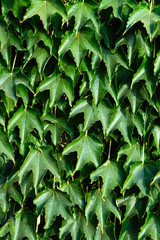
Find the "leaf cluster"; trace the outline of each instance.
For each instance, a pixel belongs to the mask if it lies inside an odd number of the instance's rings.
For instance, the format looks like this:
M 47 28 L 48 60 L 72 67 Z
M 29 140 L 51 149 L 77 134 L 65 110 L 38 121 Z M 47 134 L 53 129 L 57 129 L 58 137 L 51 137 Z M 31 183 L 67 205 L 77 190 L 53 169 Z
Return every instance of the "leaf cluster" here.
M 107 240 L 117 239 L 126 240 L 160 239 L 159 225 L 160 221 L 160 160 L 160 100 L 159 96 L 160 86 L 159 81 L 160 77 L 160 4 L 158 0 L 51 0 L 1 0 L 0 27 L 0 202 L 0 239 L 15 240 L 27 239 L 32 240 L 40 239 Z

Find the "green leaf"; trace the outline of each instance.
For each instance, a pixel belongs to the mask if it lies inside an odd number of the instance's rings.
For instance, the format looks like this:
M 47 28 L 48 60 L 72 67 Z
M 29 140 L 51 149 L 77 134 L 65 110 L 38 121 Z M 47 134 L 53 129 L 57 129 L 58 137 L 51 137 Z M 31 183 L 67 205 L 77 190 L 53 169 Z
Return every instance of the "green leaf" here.
M 103 151 L 103 144 L 98 141 L 97 139 L 86 134 L 85 135 L 83 134 L 76 139 L 71 142 L 63 151 L 63 155 L 67 155 L 72 152 L 74 152 L 76 151 L 78 155 L 78 159 L 74 173 L 78 170 L 80 170 L 86 163 L 91 162 L 97 167 L 99 166 L 101 159 L 101 155 Z
M 156 205 L 159 201 L 160 199 L 160 187 L 158 182 L 155 182 L 153 185 L 151 182 L 151 188 L 149 193 L 151 197 L 150 199 L 149 197 L 146 208 L 146 212 L 151 211 Z M 154 181 L 153 179 L 152 183 Z
M 8 32 L 7 25 L 2 16 L 0 16 L 0 35 L 1 49 L 1 51 L 6 44 L 7 44 L 8 38 Z
M 37 214 L 39 215 L 43 208 L 44 206 L 45 210 L 45 228 L 49 228 L 56 217 L 57 216 L 61 215 L 64 218 L 69 222 L 72 217 L 70 210 L 72 203 L 69 199 L 69 196 L 65 193 L 59 190 L 46 190 L 37 195 L 39 196 L 35 199 L 34 198 L 34 203 L 37 207 Z
M 17 96 L 22 98 L 25 108 L 27 108 L 28 103 L 29 99 L 28 92 L 25 86 L 21 84 L 20 83 L 17 87 Z
M 144 224 L 141 228 L 141 230 L 138 236 L 138 239 L 141 240 L 148 236 L 151 236 L 153 240 L 159 239 L 160 238 L 159 225 L 160 218 L 159 213 L 153 213 L 149 212 L 148 211 L 146 220 Z
M 117 0 L 111 1 L 113 0 L 102 0 L 101 4 L 100 5 L 100 11 L 107 8 L 111 7 L 113 8 L 113 12 L 115 17 L 118 18 L 122 19 L 122 9 L 125 3 L 126 4 L 128 5 L 132 8 L 136 7 L 136 1 L 134 0 Z
M 125 175 L 125 173 L 123 169 L 122 164 L 119 160 L 119 162 L 111 160 L 112 161 L 108 160 L 96 170 L 92 172 L 90 176 L 92 182 L 96 180 L 97 180 L 98 177 L 101 176 L 103 180 L 102 193 L 102 195 L 103 197 L 108 195 L 114 188 L 118 186 L 122 187 L 124 181 Z
M 84 122 L 83 131 L 85 131 L 89 129 L 95 122 L 99 120 L 98 115 L 97 107 L 96 106 L 90 99 L 83 98 L 76 102 L 76 103 L 71 110 L 70 114 L 70 118 L 73 117 L 78 114 L 84 112 L 84 117 L 85 121 Z
M 90 0 L 86 2 L 85 1 L 79 2 L 77 2 L 71 5 L 69 5 L 68 11 L 68 15 L 70 19 L 73 16 L 75 16 L 75 26 L 74 28 L 76 29 L 77 33 L 81 27 L 85 24 L 87 20 L 91 20 L 93 23 L 97 32 L 99 33 L 99 24 L 97 12 L 98 6 L 98 4 L 93 1 Z
M 9 26 L 8 26 L 6 22 L 2 16 L 0 16 L 0 35 L 1 49 L 2 50 L 3 50 L 4 46 L 8 45 L 8 46 L 12 45 L 16 47 L 19 50 L 23 50 L 22 43 L 22 41 L 17 33 L 14 29 Z M 4 1 L 2 2 L 6 2 L 7 5 L 8 1 L 6 1 L 2 0 Z M 3 55 L 3 51 L 2 51 L 2 55 Z
M 35 58 L 37 62 L 39 72 L 42 78 L 42 75 L 44 71 L 45 67 L 51 56 L 50 55 L 48 49 L 43 47 L 39 47 L 37 44 L 36 46 L 33 53 L 32 53 L 28 56 L 27 57 L 29 58 L 27 58 L 23 67 L 24 68 L 31 59 Z
M 102 232 L 104 232 L 105 226 L 110 212 L 114 213 L 117 218 L 121 221 L 121 215 L 117 208 L 115 204 L 115 196 L 112 194 L 107 197 L 103 198 L 102 195 L 101 191 L 99 188 L 98 190 L 90 191 L 89 194 L 87 201 L 87 204 L 85 210 L 85 215 L 88 223 L 93 214 L 96 214 L 101 228 Z
M 115 72 L 119 66 L 121 66 L 127 69 L 129 69 L 128 65 L 127 63 L 119 53 L 112 53 L 107 50 L 103 49 L 102 52 L 102 57 L 107 68 L 108 75 L 109 79 L 109 84 L 111 84 L 113 76 L 114 76 Z
M 143 32 L 142 32 L 138 29 L 139 30 L 135 30 L 134 36 L 133 33 L 129 32 L 122 37 L 116 42 L 115 46 L 115 50 L 117 50 L 120 46 L 127 45 L 127 54 L 129 62 L 129 66 L 131 66 L 131 64 L 133 61 L 137 53 L 137 51 L 139 55 L 143 57 L 145 56 L 150 57 L 152 56 L 152 49 L 151 44 L 148 39 L 148 36 Z
M 25 109 L 22 105 L 14 114 L 10 120 L 9 119 L 8 130 L 9 136 L 13 130 L 14 131 L 17 125 L 20 131 L 21 144 L 21 148 L 23 147 L 27 138 L 29 134 L 32 130 L 37 129 L 38 132 L 41 139 L 42 139 L 43 131 L 41 123 L 39 117 L 39 113 L 37 110 L 29 109 Z
M 11 198 L 15 200 L 15 202 L 20 203 L 18 204 L 22 205 L 22 198 L 20 193 L 17 189 L 15 185 L 13 184 L 7 187 L 3 184 L 0 187 L 0 199 L 3 212 L 8 212 L 11 206 L 10 205 L 10 200 Z
M 51 137 L 54 145 L 57 145 L 59 142 L 64 131 L 66 131 L 70 134 L 72 135 L 72 133 L 71 129 L 67 123 L 66 119 L 63 117 L 57 118 L 53 115 L 51 114 L 47 114 L 47 115 L 43 117 L 43 121 L 45 121 L 43 125 L 44 127 L 44 131 L 46 132 L 50 131 L 51 133 Z
M 35 45 L 39 43 L 42 40 L 45 45 L 45 46 L 49 48 L 50 52 L 51 53 L 52 53 L 55 46 L 54 45 L 53 41 L 50 36 L 44 29 L 40 29 L 39 32 L 36 28 L 35 31 L 36 32 L 31 31 L 30 27 L 29 29 L 26 30 L 25 28 L 24 32 L 25 38 L 27 42 L 27 48 L 31 56 L 33 54 L 33 50 Z
M 114 224 L 110 222 L 106 222 L 108 223 L 106 225 L 103 233 L 101 230 L 100 225 L 98 225 L 95 236 L 94 240 L 114 240 L 116 239 L 115 234 L 114 228 Z
M 0 89 L 2 89 L 4 91 L 7 96 L 14 100 L 15 104 L 17 102 L 16 89 L 16 88 L 18 84 L 22 84 L 28 87 L 31 92 L 32 90 L 32 88 L 29 82 L 29 80 L 25 75 L 21 73 L 20 69 L 16 68 L 13 72 L 5 68 L 1 68 L 0 71 Z
M 15 214 L 15 219 L 11 218 L 10 217 L 8 221 L 0 230 L 0 237 L 2 237 L 6 235 L 9 231 L 11 233 L 12 239 L 17 240 L 21 240 L 25 237 L 27 237 L 31 240 L 37 240 L 36 235 L 34 230 L 35 222 L 36 219 L 34 215 L 30 213 L 25 210 L 22 209 Z
M 34 149 L 32 146 L 30 146 L 30 150 L 21 167 L 19 171 L 19 179 L 21 183 L 26 173 L 32 170 L 33 174 L 33 181 L 35 189 L 37 190 L 37 188 L 40 182 L 48 170 L 54 174 L 56 178 L 60 181 L 60 177 L 59 170 L 57 164 L 54 160 L 52 153 L 52 149 L 50 146 L 46 146 L 42 148 L 39 150 Z
M 158 171 L 157 166 L 154 162 L 150 160 L 151 161 L 146 161 L 145 163 L 137 162 L 133 165 L 131 165 L 130 171 L 128 176 L 125 181 L 123 187 L 123 192 L 130 188 L 135 184 L 138 186 L 141 191 L 145 196 L 149 196 L 150 185 L 153 178 L 157 172 Z
M 67 221 L 67 224 L 64 220 L 62 227 L 60 229 L 60 237 L 61 239 L 65 239 L 65 235 L 66 237 L 70 232 L 73 240 L 77 240 L 81 239 L 84 234 L 88 240 L 92 240 L 94 237 L 95 230 L 92 224 L 90 222 L 87 226 L 87 223 L 85 217 L 84 217 L 82 212 L 78 211 L 76 211 L 73 216 L 73 219 Z
M 1 95 L 1 99 L 4 104 L 6 111 L 9 117 L 11 110 L 12 112 L 15 106 L 14 100 L 8 97 L 7 98 L 7 94 L 6 96 L 4 92 L 2 92 Z
M 15 16 L 16 17 L 20 19 L 21 18 L 21 14 L 24 7 L 28 7 L 29 5 L 29 0 L 21 0 L 17 2 L 17 0 L 10 0 L 8 1 L 2 0 L 2 13 L 4 16 L 8 14 L 6 13 L 10 12 L 8 11 L 11 10 Z
M 85 204 L 84 193 L 85 192 L 83 192 L 78 180 L 73 181 L 75 182 L 71 181 L 73 182 L 67 182 L 66 184 L 66 182 L 62 185 L 61 190 L 67 192 L 67 193 L 70 197 L 70 198 L 73 203 L 73 204 L 77 205 L 82 209 L 84 209 Z
M 146 58 L 145 57 L 141 65 L 137 71 L 134 75 L 132 81 L 131 88 L 132 90 L 132 86 L 133 87 L 135 83 L 139 82 L 141 80 L 145 80 L 146 86 L 149 92 L 151 97 L 152 97 L 155 90 L 156 84 L 156 79 L 155 79 L 153 74 L 152 71 L 152 67 L 150 61 Z
M 36 235 L 34 229 L 35 221 L 35 217 L 34 215 L 29 213 L 29 212 L 23 210 L 23 209 L 16 213 L 14 225 L 14 227 L 11 227 L 11 234 L 14 240 L 19 240 L 25 238 L 23 237 L 27 237 L 32 240 L 36 240 Z
M 104 69 L 100 68 L 98 68 L 95 73 L 91 83 L 90 82 L 91 87 L 90 87 L 94 100 L 94 101 L 96 105 L 103 99 L 105 94 L 106 94 L 107 90 L 106 83 L 107 79 L 104 72 Z
M 157 150 L 159 153 L 160 147 L 160 127 L 158 126 L 154 126 L 152 131 L 153 135 Z
M 150 96 L 147 90 L 146 89 L 146 88 L 142 82 L 138 82 L 133 88 L 129 90 L 127 96 L 132 108 L 132 112 L 135 113 L 136 113 L 144 101 L 145 100 L 149 100 L 150 103 Z
M 152 41 L 152 36 L 155 26 L 158 21 L 160 21 L 159 8 L 160 10 L 159 6 L 157 7 L 151 7 L 149 4 L 140 2 L 139 4 L 133 11 L 130 15 L 129 20 L 128 20 L 125 32 L 126 32 L 136 23 L 140 21 L 143 23 L 150 38 Z
M 62 41 L 60 46 L 58 54 L 60 59 L 63 59 L 64 54 L 70 50 L 71 50 L 72 53 L 76 63 L 79 68 L 82 62 L 82 61 L 86 54 L 86 51 L 89 50 L 94 53 L 98 55 L 101 59 L 101 50 L 98 42 L 95 36 L 95 31 L 88 27 L 84 27 L 77 33 L 74 31 L 70 31 L 66 32 L 65 36 Z
M 10 207 L 9 203 L 7 199 L 7 189 L 4 188 L 4 185 L 1 185 L 0 188 L 0 201 L 2 209 L 3 212 L 7 212 L 8 211 Z
M 142 111 L 141 108 L 138 113 L 133 116 L 133 123 L 137 129 L 138 132 L 141 137 L 143 136 L 146 140 L 148 136 L 149 135 L 151 130 L 152 123 L 155 119 L 157 117 L 151 114 L 153 113 L 149 112 L 151 110 L 149 109 L 145 110 L 147 111 Z
M 137 140 L 138 139 L 133 139 L 133 141 L 131 145 L 127 144 L 125 146 L 121 147 L 119 151 L 118 152 L 118 160 L 121 156 L 126 155 L 127 155 L 127 159 L 124 165 L 124 169 L 127 173 L 129 170 L 131 165 L 138 161 L 142 161 L 142 156 L 143 156 L 145 161 L 149 160 L 149 156 L 147 152 L 145 150 L 144 155 L 144 157 L 143 155 L 143 150 L 140 144 Z
M 156 79 L 159 75 L 160 71 L 160 51 L 158 51 L 154 64 L 154 74 L 156 77 Z
M 131 144 L 131 140 L 133 128 L 132 117 L 130 112 L 129 111 L 129 107 L 126 107 L 125 104 L 124 104 L 115 109 L 110 121 L 108 128 L 106 132 L 106 135 L 108 135 L 116 129 L 118 129 L 120 131 L 124 138 L 127 143 Z
M 125 240 L 123 239 L 130 240 L 137 240 L 138 238 L 138 232 L 139 228 L 138 225 L 138 221 L 136 217 L 134 217 L 132 218 L 122 222 L 122 228 L 120 233 L 119 240 Z
M 22 51 L 24 50 L 22 40 L 15 30 L 11 25 L 8 26 L 5 21 L 4 21 L 2 17 L 0 19 L 0 34 L 1 49 L 1 53 L 6 62 L 9 67 L 11 67 L 11 48 L 13 45 L 16 49 L 17 50 Z M 4 67 L 4 63 L 2 66 Z
M 9 142 L 7 135 L 2 129 L 0 126 L 0 153 L 5 153 L 9 159 L 10 159 L 14 162 L 15 162 L 13 149 L 11 144 Z
M 8 238 L 3 238 L 5 236 L 6 237 L 6 234 L 9 233 L 11 227 L 10 226 L 11 224 L 8 220 L 5 224 L 5 226 L 4 224 L 2 228 L 1 226 L 0 233 L 0 237 L 3 239 L 7 239 L 8 240 Z M 10 239 L 9 238 L 9 240 L 10 240 Z
M 110 120 L 113 113 L 113 109 L 109 103 L 109 102 L 104 100 L 100 102 L 98 106 L 99 117 L 99 121 L 100 120 L 102 124 L 103 130 L 104 135 L 105 135 L 107 130 L 109 126 Z
M 127 222 L 129 220 L 127 219 L 131 219 L 133 216 L 138 215 L 139 218 L 143 217 L 143 215 L 145 211 L 145 206 L 146 208 L 144 198 L 139 198 L 139 196 L 134 194 L 131 195 L 127 196 L 120 197 L 122 198 L 117 199 L 116 204 L 117 202 L 118 207 L 124 206 L 125 204 L 126 208 L 125 215 L 123 219 L 123 223 Z
M 160 170 L 154 177 L 152 182 L 151 183 L 152 186 L 155 182 L 159 181 L 160 177 Z
M 66 10 L 64 6 L 62 1 L 60 0 L 32 0 L 31 3 L 31 5 L 27 10 L 26 14 L 25 14 L 23 19 L 25 20 L 34 16 L 35 15 L 39 15 L 39 16 L 43 23 L 45 29 L 48 30 L 48 27 L 51 21 L 51 16 L 56 13 L 60 14 L 66 21 L 67 19 Z
M 55 72 L 50 76 L 45 78 L 40 84 L 36 91 L 37 93 L 46 90 L 50 90 L 50 107 L 52 108 L 57 102 L 64 92 L 66 94 L 69 100 L 69 104 L 71 105 L 74 98 L 73 89 L 72 83 L 70 79 L 66 79 L 59 73 Z

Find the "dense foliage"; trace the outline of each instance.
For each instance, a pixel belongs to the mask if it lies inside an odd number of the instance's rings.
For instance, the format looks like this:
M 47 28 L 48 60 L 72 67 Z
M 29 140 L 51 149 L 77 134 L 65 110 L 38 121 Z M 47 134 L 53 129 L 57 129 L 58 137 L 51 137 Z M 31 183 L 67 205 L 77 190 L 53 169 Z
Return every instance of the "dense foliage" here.
M 37 239 L 112 240 L 116 239 L 125 240 L 160 239 L 160 187 L 159 183 L 160 175 L 160 163 L 159 159 L 160 151 L 160 86 L 159 82 L 160 64 L 160 0 L 101 0 L 97 1 L 91 0 L 1 0 L 0 29 L 0 44 L 1 48 L 0 57 L 0 239 L 5 240 Z

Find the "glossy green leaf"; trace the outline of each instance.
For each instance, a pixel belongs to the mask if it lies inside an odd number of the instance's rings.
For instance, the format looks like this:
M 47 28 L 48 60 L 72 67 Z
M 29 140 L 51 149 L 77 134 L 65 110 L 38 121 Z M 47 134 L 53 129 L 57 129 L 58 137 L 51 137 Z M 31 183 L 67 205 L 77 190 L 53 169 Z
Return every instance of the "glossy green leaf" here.
M 113 240 L 117 239 L 115 237 L 114 226 L 115 225 L 109 222 L 107 222 L 107 225 L 106 225 L 103 233 L 101 230 L 100 225 L 98 226 L 96 232 L 94 240 Z
M 35 217 L 34 215 L 29 213 L 29 212 L 23 210 L 23 209 L 18 212 L 17 213 L 15 219 L 14 226 L 15 227 L 11 228 L 11 234 L 14 240 L 24 239 L 22 238 L 26 237 L 30 238 L 28 239 L 34 240 L 36 239 L 36 235 L 34 229 L 35 221 Z
M 46 146 L 38 150 L 37 150 L 32 147 L 30 147 L 30 151 L 25 159 L 23 164 L 22 164 L 20 169 L 19 171 L 19 175 L 20 183 L 26 174 L 28 172 L 32 170 L 33 172 L 33 181 L 35 189 L 37 189 L 38 186 L 43 177 L 46 173 L 47 169 L 48 170 L 54 174 L 57 179 L 60 180 L 60 176 L 59 171 L 57 164 L 54 159 L 52 155 L 52 148 L 48 146 Z
M 107 130 L 106 133 L 108 135 L 113 131 L 116 129 L 118 129 L 120 131 L 124 138 L 127 143 L 131 144 L 132 131 L 133 129 L 132 117 L 129 111 L 129 108 L 123 105 L 114 110 L 114 112 L 110 120 L 110 122 Z
M 85 214 L 87 221 L 88 222 L 93 215 L 94 214 L 96 214 L 101 228 L 103 233 L 110 211 L 111 212 L 113 212 L 117 218 L 121 221 L 121 215 L 117 208 L 115 204 L 115 199 L 114 195 L 110 195 L 107 197 L 103 198 L 102 195 L 101 191 L 99 188 L 98 190 L 92 191 L 89 194 L 87 201 L 86 209 L 85 210 Z
M 133 217 L 133 216 L 138 215 L 140 218 L 144 216 L 143 215 L 145 210 L 145 203 L 144 198 L 139 198 L 138 194 L 137 196 L 133 195 L 128 195 L 130 196 L 125 196 L 118 199 L 117 199 L 116 203 L 117 202 L 118 207 L 120 207 L 124 205 L 126 206 L 125 216 L 124 217 L 123 221 L 124 223 Z M 128 225 L 130 222 L 129 220 L 129 222 Z
M 9 69 L 3 68 L 1 69 L 0 70 L 0 89 L 1 89 L 5 92 L 8 97 L 12 98 L 15 102 L 15 103 L 17 102 L 16 89 L 16 88 L 18 84 L 22 84 L 26 86 L 32 91 L 31 84 L 30 86 L 29 80 L 25 75 L 21 73 L 20 69 L 16 68 L 13 72 L 8 70 Z
M 124 183 L 123 188 L 123 192 L 130 188 L 135 184 L 137 185 L 144 195 L 148 196 L 150 188 L 150 186 L 151 182 L 157 171 L 158 171 L 157 166 L 153 161 L 146 161 L 144 164 L 140 162 L 136 162 L 135 164 L 131 166 L 129 174 Z
M 10 10 L 12 11 L 15 16 L 16 17 L 20 19 L 21 18 L 21 14 L 24 7 L 28 7 L 29 5 L 29 0 L 21 0 L 17 2 L 17 0 L 12 0 L 8 1 L 2 0 L 2 11 L 3 15 L 6 15 L 9 11 Z
M 119 238 L 121 240 L 127 239 L 128 240 L 137 240 L 138 238 L 138 223 L 137 219 L 133 217 L 133 218 L 127 220 L 122 223 L 122 228 Z
M 157 78 L 160 72 L 160 62 L 159 64 L 160 60 L 160 50 L 157 54 L 154 64 L 154 73 Z
M 156 22 L 160 21 L 159 11 L 159 7 L 153 7 L 152 9 L 152 6 L 146 3 L 142 3 L 140 2 L 139 4 L 133 11 L 130 15 L 130 16 L 128 20 L 125 32 L 129 30 L 134 24 L 140 21 L 144 24 L 145 29 L 146 27 L 147 32 L 149 35 L 150 39 L 152 39 L 152 36 Z
M 10 159 L 14 162 L 15 162 L 13 149 L 11 144 L 9 142 L 7 135 L 2 129 L 1 127 L 0 129 L 0 151 L 1 153 L 5 153 L 9 159 Z
M 150 236 L 154 239 L 153 240 L 159 239 L 160 235 L 159 228 L 158 229 L 160 219 L 159 214 L 148 212 L 146 220 L 144 224 L 141 228 L 141 230 L 138 236 L 138 239 L 141 240 L 145 238 L 143 237 Z
M 144 157 L 143 155 L 143 151 L 142 147 L 139 142 L 135 139 L 134 139 L 131 145 L 128 144 L 124 146 L 121 148 L 120 149 L 118 153 L 118 160 L 121 156 L 126 155 L 127 155 L 127 159 L 124 165 L 124 169 L 127 173 L 129 170 L 131 165 L 138 161 L 142 162 L 142 157 L 144 158 L 144 162 L 145 161 L 149 160 L 149 157 L 146 151 L 144 153 Z
M 103 149 L 103 144 L 96 139 L 86 134 L 85 135 L 81 135 L 81 136 L 74 140 L 64 149 L 63 154 L 63 155 L 67 155 L 72 152 L 77 152 L 78 158 L 75 170 L 73 171 L 75 172 L 83 167 L 86 163 L 91 162 L 97 167 L 99 166 L 101 160 L 101 156 Z
M 145 80 L 146 82 L 146 86 L 152 98 L 152 96 L 156 86 L 156 80 L 153 75 L 152 72 L 152 67 L 150 65 L 149 61 L 146 59 L 145 58 L 141 65 L 137 71 L 134 75 L 132 81 L 131 88 L 133 87 L 135 83 L 140 81 L 141 80 Z
M 74 204 L 79 206 L 80 207 L 82 208 L 80 209 L 84 209 L 85 203 L 84 194 L 82 189 L 78 181 L 76 179 L 75 181 L 69 182 L 63 184 L 61 190 L 65 192 L 67 192 L 67 193 L 70 197 L 70 198 Z
M 8 126 L 8 133 L 11 134 L 11 131 L 12 133 L 17 125 L 20 131 L 21 144 L 21 148 L 24 146 L 26 139 L 31 131 L 35 129 L 37 129 L 38 132 L 41 139 L 42 139 L 43 131 L 41 123 L 39 117 L 39 113 L 37 110 L 29 109 L 25 109 L 22 105 L 14 114 L 12 118 L 10 120 Z
M 61 239 L 65 239 L 65 235 L 66 237 L 70 232 L 73 240 L 77 240 L 82 238 L 83 234 L 85 234 L 85 235 L 88 240 L 92 240 L 93 239 L 95 230 L 91 223 L 87 224 L 86 220 L 83 214 L 80 211 L 78 212 L 79 211 L 75 212 L 74 216 L 73 216 L 74 218 L 68 221 L 63 223 L 62 227 L 60 229 L 60 237 Z
M 103 180 L 102 193 L 102 195 L 103 197 L 108 195 L 116 186 L 118 186 L 122 187 L 124 180 L 125 173 L 124 172 L 122 165 L 122 163 L 120 162 L 115 161 L 111 160 L 108 160 L 96 170 L 92 172 L 90 176 L 92 182 L 96 180 L 97 180 L 98 177 L 101 176 Z
M 21 240 L 25 237 L 27 237 L 32 240 L 36 240 L 36 235 L 34 230 L 35 222 L 35 216 L 29 212 L 26 211 L 22 209 L 20 211 L 16 212 L 15 219 L 11 218 L 8 221 L 0 230 L 0 237 L 2 237 L 6 235 L 9 231 L 11 233 L 12 239 L 17 240 Z
M 53 107 L 57 102 L 63 93 L 65 93 L 67 96 L 69 100 L 70 106 L 74 98 L 73 92 L 73 88 L 72 83 L 70 79 L 65 79 L 65 78 L 61 76 L 61 74 L 55 72 L 50 76 L 44 79 L 39 86 L 36 91 L 38 92 L 36 93 L 46 90 L 50 90 L 50 107 Z
M 127 62 L 125 60 L 120 54 L 116 53 L 112 53 L 104 49 L 103 49 L 102 53 L 102 57 L 107 68 L 108 75 L 109 79 L 109 83 L 111 84 L 113 76 L 114 76 L 115 72 L 119 66 L 123 66 L 124 68 L 129 69 Z
M 70 210 L 71 205 L 72 207 L 72 203 L 69 199 L 69 196 L 65 193 L 59 190 L 46 190 L 42 192 L 41 192 L 34 201 L 34 203 L 37 207 L 37 214 L 39 215 L 43 207 L 45 208 L 45 228 L 49 228 L 50 226 L 57 216 L 61 215 L 64 218 L 71 221 L 72 217 Z
M 83 131 L 88 130 L 95 122 L 99 120 L 98 115 L 98 111 L 96 105 L 92 102 L 94 101 L 90 101 L 90 99 L 87 99 L 83 98 L 76 102 L 76 103 L 73 107 L 70 113 L 70 117 L 73 117 L 78 114 L 84 112 L 84 120 L 85 118 L 84 124 Z
M 43 121 L 45 121 L 43 125 L 44 125 L 44 131 L 46 132 L 50 131 L 51 133 L 51 137 L 54 144 L 55 145 L 57 145 L 60 141 L 62 135 L 64 131 L 66 131 L 70 134 L 72 134 L 72 133 L 71 129 L 67 123 L 66 119 L 64 117 L 56 118 L 54 115 L 48 114 L 47 115 L 43 117 Z
M 29 18 L 30 18 L 35 15 L 39 15 L 39 16 L 43 23 L 45 29 L 47 30 L 51 20 L 51 16 L 56 13 L 58 13 L 66 20 L 67 18 L 66 11 L 64 6 L 62 2 L 63 1 L 57 0 L 33 0 L 31 1 L 31 5 L 28 9 L 24 17 L 24 21 L 25 20 Z
M 117 18 L 117 17 L 121 19 L 122 19 L 122 9 L 124 4 L 126 4 L 133 8 L 136 7 L 136 1 L 134 0 L 114 0 L 116 1 L 108 0 L 102 0 L 101 4 L 100 5 L 100 10 L 105 9 L 111 7 L 113 8 L 113 12 L 115 17 Z
M 76 31 L 66 32 L 65 36 L 62 41 L 59 50 L 59 55 L 60 59 L 62 59 L 65 53 L 69 51 L 69 49 L 72 53 L 76 63 L 79 68 L 81 64 L 83 59 L 86 54 L 86 51 L 89 50 L 101 57 L 101 50 L 98 42 L 96 39 L 94 30 L 88 27 L 83 27 L 78 33 L 74 32 Z
M 75 16 L 75 27 L 76 31 L 80 31 L 78 30 L 84 25 L 86 21 L 91 19 L 91 20 L 93 23 L 97 32 L 99 32 L 99 24 L 97 12 L 98 6 L 99 5 L 95 3 L 97 2 L 91 1 L 90 0 L 86 2 L 85 1 L 79 2 L 77 2 L 69 6 L 68 12 L 68 16 L 70 17 Z
M 40 47 L 37 44 L 32 54 L 30 54 L 30 55 L 26 60 L 24 67 L 26 66 L 28 62 L 34 58 L 36 59 L 38 67 L 39 72 L 42 77 L 42 75 L 43 73 L 46 65 L 50 58 L 51 57 L 49 53 L 48 49 Z
M 91 89 L 94 100 L 96 105 L 102 100 L 107 91 L 105 90 L 107 90 L 106 83 L 107 79 L 105 75 L 104 77 L 104 72 L 103 72 L 104 70 L 99 68 L 94 75 L 92 82 L 90 83 L 91 85 Z

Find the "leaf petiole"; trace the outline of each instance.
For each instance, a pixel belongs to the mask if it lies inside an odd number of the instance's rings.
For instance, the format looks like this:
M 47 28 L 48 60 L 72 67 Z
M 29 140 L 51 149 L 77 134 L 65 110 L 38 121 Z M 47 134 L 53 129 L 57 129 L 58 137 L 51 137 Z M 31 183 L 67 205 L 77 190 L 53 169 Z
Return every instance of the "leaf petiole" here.
M 12 67 L 12 73 L 13 71 L 14 70 L 17 57 L 17 49 L 15 52 L 15 55 Z

